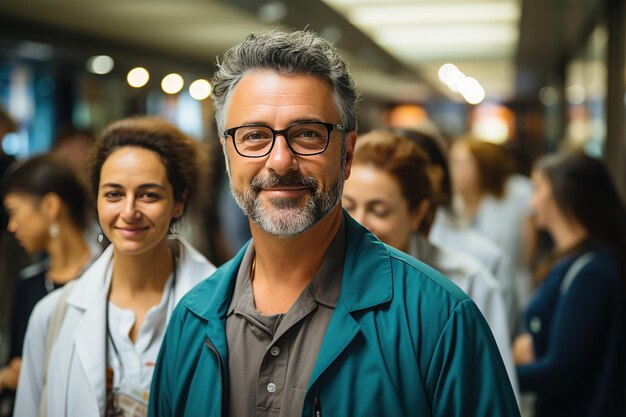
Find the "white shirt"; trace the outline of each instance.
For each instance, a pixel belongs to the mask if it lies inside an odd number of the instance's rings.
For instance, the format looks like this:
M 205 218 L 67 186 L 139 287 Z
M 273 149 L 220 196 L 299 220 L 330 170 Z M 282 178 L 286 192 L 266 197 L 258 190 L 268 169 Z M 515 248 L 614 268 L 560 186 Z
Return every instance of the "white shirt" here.
M 145 391 L 149 391 L 156 362 L 162 341 L 165 334 L 166 324 L 171 314 L 173 307 L 172 277 L 166 283 L 160 303 L 149 309 L 143 322 L 138 330 L 135 343 L 130 339 L 129 334 L 136 321 L 135 313 L 131 310 L 121 308 L 109 301 L 109 327 L 112 340 L 108 339 L 108 362 L 114 373 L 114 387 L 118 387 L 124 382 Z
M 516 272 L 510 259 L 500 246 L 491 241 L 486 237 L 465 225 L 445 208 L 439 208 L 427 239 L 436 245 L 469 255 L 486 267 L 497 280 L 500 286 L 506 308 L 509 328 L 512 337 L 519 324 L 521 302 L 520 291 L 516 282 Z

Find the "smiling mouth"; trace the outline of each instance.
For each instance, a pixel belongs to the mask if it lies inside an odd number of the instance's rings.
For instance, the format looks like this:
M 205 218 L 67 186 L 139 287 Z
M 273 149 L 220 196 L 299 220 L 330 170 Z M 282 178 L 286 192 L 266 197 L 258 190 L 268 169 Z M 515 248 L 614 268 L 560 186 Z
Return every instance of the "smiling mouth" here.
M 135 228 L 125 228 L 115 227 L 115 229 L 123 235 L 129 235 L 131 236 L 139 234 L 149 229 L 147 228 L 149 227 Z
M 305 192 L 310 192 L 312 188 L 308 187 L 298 186 L 296 187 L 285 187 L 267 188 L 263 188 L 259 191 L 266 193 L 271 196 L 280 197 L 291 197 L 295 195 L 299 195 Z

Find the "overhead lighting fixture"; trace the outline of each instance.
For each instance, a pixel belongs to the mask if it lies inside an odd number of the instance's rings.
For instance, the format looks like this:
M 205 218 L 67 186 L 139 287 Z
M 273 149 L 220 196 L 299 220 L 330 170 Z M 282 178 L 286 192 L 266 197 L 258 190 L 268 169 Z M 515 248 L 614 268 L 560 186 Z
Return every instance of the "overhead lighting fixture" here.
M 54 56 L 55 50 L 51 45 L 43 43 L 38 42 L 26 41 L 22 41 L 17 44 L 15 52 L 17 56 L 24 58 L 37 60 L 42 61 L 46 61 L 50 59 Z
M 582 104 L 585 100 L 586 96 L 586 92 L 583 86 L 579 85 L 573 85 L 565 88 L 565 95 L 568 102 L 573 105 L 578 105 Z
M 141 67 L 134 67 L 127 75 L 127 81 L 130 86 L 136 88 L 140 88 L 146 85 L 150 77 L 149 72 L 145 68 Z
M 547 86 L 540 89 L 539 94 L 539 101 L 546 106 L 552 106 L 558 103 L 558 94 L 555 88 L 550 86 Z
M 469 2 L 462 4 L 457 2 L 451 3 L 439 3 L 433 2 L 425 3 L 419 2 L 391 4 L 387 3 L 370 5 L 366 4 L 346 7 L 349 20 L 357 25 L 376 27 L 391 25 L 395 27 L 403 25 L 411 25 L 459 23 L 471 22 L 478 24 L 489 22 L 500 22 L 517 24 L 520 16 L 520 8 L 517 2 L 499 1 L 501 2 Z
M 161 87 L 164 92 L 168 94 L 176 94 L 181 91 L 184 85 L 184 81 L 181 75 L 174 73 L 170 73 L 163 78 L 161 83 Z
M 110 56 L 106 55 L 99 55 L 90 57 L 87 62 L 87 68 L 89 72 L 100 75 L 109 74 L 107 73 L 111 72 L 114 66 L 114 60 Z
M 374 28 L 368 32 L 383 46 L 396 48 L 406 46 L 432 48 L 449 46 L 453 47 L 457 46 L 465 47 L 476 44 L 487 45 L 515 44 L 518 39 L 518 29 L 512 25 L 504 24 L 444 24 L 433 26 L 386 26 Z
M 467 76 L 454 65 L 449 63 L 440 66 L 438 73 L 439 79 L 452 91 L 460 93 L 469 104 L 478 104 L 484 100 L 485 96 L 485 92 L 483 87 L 475 78 Z
M 260 7 L 257 12 L 257 16 L 260 21 L 264 23 L 277 23 L 284 19 L 287 14 L 287 6 L 283 2 L 279 1 L 273 1 L 265 4 Z
M 199 101 L 203 100 L 209 97 L 211 93 L 212 89 L 211 85 L 208 80 L 202 79 L 198 79 L 191 83 L 189 88 L 189 92 L 192 98 Z
M 478 104 L 483 101 L 485 97 L 485 93 L 484 89 L 476 79 L 472 77 L 466 77 L 459 81 L 458 86 L 458 90 L 464 98 L 468 103 L 473 105 Z

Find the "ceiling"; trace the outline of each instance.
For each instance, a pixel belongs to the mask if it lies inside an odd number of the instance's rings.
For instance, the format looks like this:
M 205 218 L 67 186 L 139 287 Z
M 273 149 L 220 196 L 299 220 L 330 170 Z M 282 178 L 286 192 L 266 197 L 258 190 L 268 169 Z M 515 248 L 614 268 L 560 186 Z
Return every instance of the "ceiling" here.
M 37 42 L 29 46 L 55 45 L 47 50 L 49 54 L 72 54 L 76 56 L 105 53 L 130 65 L 134 62 L 157 65 L 163 68 L 176 67 L 210 76 L 214 69 L 215 58 L 251 32 L 279 24 L 291 28 L 311 28 L 335 43 L 349 62 L 359 89 L 369 96 L 398 101 L 423 101 L 438 97 L 461 98 L 438 80 L 438 70 L 443 63 L 454 63 L 464 74 L 475 78 L 484 88 L 487 99 L 506 101 L 532 97 L 579 40 L 590 19 L 597 14 L 602 0 L 330 0 L 319 1 L 277 0 L 110 0 L 106 1 L 88 0 L 3 0 L 0 4 L 0 46 L 5 57 L 25 56 L 23 40 Z

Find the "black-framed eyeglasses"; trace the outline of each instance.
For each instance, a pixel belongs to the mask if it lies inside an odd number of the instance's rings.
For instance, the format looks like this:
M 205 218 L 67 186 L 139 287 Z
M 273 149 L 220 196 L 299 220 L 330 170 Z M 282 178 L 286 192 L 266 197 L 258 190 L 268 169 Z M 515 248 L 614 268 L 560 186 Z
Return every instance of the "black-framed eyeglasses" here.
M 278 130 L 259 124 L 249 124 L 228 129 L 224 131 L 224 138 L 231 137 L 236 151 L 241 156 L 253 158 L 263 157 L 269 154 L 273 148 L 277 135 L 284 136 L 291 151 L 296 155 L 309 156 L 319 154 L 325 151 L 328 145 L 332 130 L 344 132 L 344 128 L 339 124 L 335 124 L 313 121 L 291 123 L 286 129 Z

